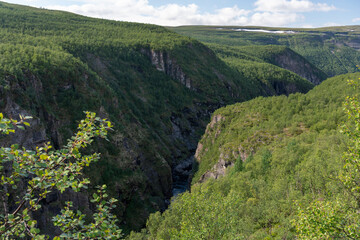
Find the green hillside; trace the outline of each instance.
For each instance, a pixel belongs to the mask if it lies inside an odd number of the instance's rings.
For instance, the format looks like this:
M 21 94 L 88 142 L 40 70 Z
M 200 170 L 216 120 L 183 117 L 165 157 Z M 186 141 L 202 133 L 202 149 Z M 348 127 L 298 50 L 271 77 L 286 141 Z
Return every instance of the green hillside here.
M 237 47 L 215 44 L 208 44 L 211 48 L 219 57 L 230 65 L 234 67 L 249 80 L 250 78 L 254 82 L 259 84 L 258 90 L 264 89 L 268 95 L 289 94 L 291 91 L 279 93 L 277 89 L 285 90 L 284 86 L 279 88 L 277 85 L 281 85 L 286 82 L 287 86 L 291 86 L 291 82 L 300 85 L 296 82 L 300 82 L 299 75 L 310 82 L 303 82 L 300 88 L 301 92 L 305 92 L 310 87 L 308 83 L 318 84 L 327 78 L 326 74 L 312 65 L 304 58 L 288 48 L 284 46 L 273 45 L 259 46 L 249 46 Z
M 278 45 L 287 46 L 304 57 L 318 68 L 324 72 L 329 76 L 333 76 L 346 73 L 356 72 L 360 59 L 360 55 L 359 51 L 360 47 L 359 37 L 360 33 L 360 26 L 354 26 L 335 27 L 312 29 L 294 29 L 280 28 L 258 27 L 222 26 L 185 26 L 170 28 L 173 30 L 184 35 L 192 37 L 206 43 L 214 43 L 229 46 L 247 46 L 256 45 L 256 47 L 251 47 L 253 51 L 257 52 L 257 46 L 262 45 Z M 241 31 L 241 29 L 252 30 L 265 30 L 270 32 Z M 274 33 L 274 31 L 289 31 L 284 33 Z
M 149 213 L 166 209 L 168 199 L 172 196 L 173 168 L 193 154 L 213 111 L 222 106 L 251 99 L 255 97 L 298 92 L 308 92 L 314 85 L 300 76 L 269 63 L 248 63 L 249 72 L 241 70 L 236 64 L 220 58 L 210 49 L 198 41 L 178 34 L 161 26 L 95 19 L 64 12 L 33 8 L 0 2 L 0 111 L 9 117 L 18 117 L 19 113 L 33 116 L 32 128 L 9 139 L 0 139 L 3 146 L 13 143 L 19 143 L 28 148 L 50 141 L 58 149 L 75 129 L 85 110 L 97 112 L 101 117 L 107 117 L 113 122 L 115 130 L 110 134 L 110 143 L 95 143 L 95 150 L 102 153 L 102 159 L 86 171 L 93 185 L 107 183 L 110 194 L 120 200 L 116 212 L 125 231 L 142 228 Z M 51 196 L 44 204 L 44 211 L 38 218 L 39 227 L 46 233 L 52 234 L 55 230 L 49 224 L 49 220 L 65 200 L 86 199 L 89 194 L 84 192 L 77 197 L 69 193 Z M 91 212 L 91 205 L 79 201 L 78 206 Z M 268 74 L 275 71 L 276 76 Z
M 191 190 L 174 199 L 169 209 L 164 212 L 151 215 L 147 224 L 147 228 L 140 233 L 132 233 L 129 239 L 295 239 L 295 231 L 290 222 L 296 212 L 295 200 L 305 205 L 316 199 L 344 197 L 339 181 L 336 177 L 343 165 L 342 154 L 346 149 L 347 138 L 339 130 L 338 126 L 347 120 L 342 105 L 346 96 L 359 92 L 346 84 L 348 79 L 359 79 L 360 73 L 355 73 L 330 78 L 306 94 L 293 94 L 287 97 L 283 96 L 265 98 L 260 97 L 253 100 L 228 106 L 215 111 L 206 131 L 199 144 L 196 154 L 198 169 L 194 176 Z M 226 168 L 226 175 L 222 176 Z

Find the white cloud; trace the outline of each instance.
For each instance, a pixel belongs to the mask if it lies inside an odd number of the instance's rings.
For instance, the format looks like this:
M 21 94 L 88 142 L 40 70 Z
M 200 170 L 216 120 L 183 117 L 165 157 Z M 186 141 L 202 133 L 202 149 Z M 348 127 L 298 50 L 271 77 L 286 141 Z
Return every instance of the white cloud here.
M 232 7 L 219 9 L 212 13 L 201 13 L 198 6 L 195 4 L 184 5 L 174 4 L 169 4 L 158 7 L 151 6 L 146 0 L 123 0 L 119 1 L 115 0 L 109 0 L 101 1 L 89 0 L 80 5 L 62 6 L 58 5 L 46 6 L 46 8 L 55 9 L 73 12 L 84 15 L 95 17 L 105 18 L 117 20 L 141 22 L 146 23 L 150 23 L 169 26 L 197 24 L 220 25 L 231 25 L 229 24 L 241 25 L 246 24 L 248 20 L 247 16 L 251 11 L 239 9 L 236 5 Z
M 88 16 L 118 20 L 140 22 L 169 26 L 190 25 L 251 25 L 274 26 L 283 26 L 296 21 L 303 17 L 294 13 L 290 14 L 278 13 L 270 13 L 268 12 L 262 13 L 241 9 L 236 6 L 218 9 L 211 13 L 202 13 L 196 4 L 183 5 L 175 4 L 169 4 L 158 7 L 151 6 L 147 0 L 104 0 L 100 2 L 95 0 L 83 0 L 84 4 L 67 6 L 53 5 L 46 8 L 69 11 Z
M 314 3 L 308 0 L 257 0 L 254 5 L 256 6 L 256 11 L 273 12 L 297 12 L 297 13 L 301 12 L 322 11 L 329 11 L 337 9 L 333 5 L 329 6 L 328 4 L 324 3 Z
M 304 20 L 303 12 L 318 11 L 329 11 L 335 9 L 335 6 L 330 6 L 324 3 L 315 3 L 309 0 L 254 0 L 255 8 L 251 10 L 241 9 L 237 5 L 230 7 L 217 9 L 212 12 L 202 12 L 198 5 L 194 4 L 179 4 L 171 3 L 156 7 L 149 3 L 150 0 L 76 0 L 77 4 L 67 5 L 68 1 L 64 0 L 60 4 L 58 0 L 7 0 L 13 2 L 52 9 L 62 10 L 76 13 L 87 16 L 107 19 L 156 24 L 166 26 L 193 25 L 254 25 L 261 26 L 289 26 L 295 23 L 298 25 Z
M 360 18 L 355 18 L 351 20 L 353 21 L 351 22 L 360 22 Z

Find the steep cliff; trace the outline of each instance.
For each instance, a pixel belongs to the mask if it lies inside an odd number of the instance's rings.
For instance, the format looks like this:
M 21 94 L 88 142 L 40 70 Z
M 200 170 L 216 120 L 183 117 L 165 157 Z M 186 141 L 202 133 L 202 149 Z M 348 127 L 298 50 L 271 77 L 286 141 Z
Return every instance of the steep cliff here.
M 222 58 L 231 62 L 235 62 L 234 58 L 237 59 L 241 62 L 248 62 L 250 61 L 257 64 L 264 63 L 272 64 L 279 67 L 290 71 L 307 80 L 313 84 L 317 85 L 327 78 L 327 75 L 322 71 L 309 62 L 309 61 L 302 56 L 285 46 L 272 45 L 254 46 L 243 46 L 239 47 L 213 44 L 208 45 Z
M 167 75 L 168 75 L 174 79 L 178 80 L 181 84 L 185 85 L 187 88 L 192 89 L 191 79 L 188 77 L 186 75 L 179 65 L 177 64 L 176 59 L 172 58 L 171 57 L 167 52 L 162 51 L 158 51 L 147 49 L 143 49 L 140 51 L 150 57 L 151 62 L 156 68 L 159 71 L 163 72 Z
M 272 63 L 278 66 L 291 71 L 306 79 L 312 83 L 316 85 L 320 84 L 321 82 L 327 78 L 326 74 L 324 73 L 313 65 L 303 57 L 292 50 L 288 48 L 286 48 L 283 52 L 272 57 L 273 61 L 270 63 Z

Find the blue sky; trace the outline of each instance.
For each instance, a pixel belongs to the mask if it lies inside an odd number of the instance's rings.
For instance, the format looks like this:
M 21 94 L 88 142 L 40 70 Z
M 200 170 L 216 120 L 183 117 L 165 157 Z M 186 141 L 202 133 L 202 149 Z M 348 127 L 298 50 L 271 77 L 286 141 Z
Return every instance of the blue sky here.
M 68 11 L 88 16 L 101 18 L 136 22 L 151 23 L 166 26 L 193 25 L 236 25 L 241 26 L 254 25 L 258 26 L 289 27 L 317 27 L 343 25 L 360 25 L 360 0 L 180 0 L 77 0 L 5 0 L 6 2 Z

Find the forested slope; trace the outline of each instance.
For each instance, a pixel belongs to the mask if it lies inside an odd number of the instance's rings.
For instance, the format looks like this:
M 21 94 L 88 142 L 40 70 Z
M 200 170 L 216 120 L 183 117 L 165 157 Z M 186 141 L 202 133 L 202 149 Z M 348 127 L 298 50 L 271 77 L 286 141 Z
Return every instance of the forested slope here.
M 253 100 L 228 106 L 215 111 L 203 137 L 198 145 L 196 156 L 199 165 L 194 177 L 191 193 L 187 192 L 174 199 L 169 209 L 162 214 L 158 213 L 151 215 L 148 221 L 146 230 L 141 233 L 132 233 L 131 239 L 265 239 L 295 239 L 295 233 L 290 221 L 296 213 L 295 201 L 305 206 L 314 199 L 344 197 L 340 182 L 336 177 L 343 165 L 342 154 L 346 149 L 347 137 L 339 131 L 339 126 L 348 121 L 342 107 L 346 96 L 353 95 L 359 91 L 348 85 L 347 80 L 358 80 L 360 73 L 355 73 L 330 78 L 306 94 L 293 94 L 287 97 L 283 96 L 265 98 L 260 97 Z
M 170 29 L 187 36 L 190 36 L 205 43 L 214 43 L 229 46 L 256 46 L 250 47 L 252 51 L 257 52 L 257 47 L 263 45 L 279 45 L 286 46 L 304 57 L 310 62 L 329 76 L 333 76 L 358 71 L 356 66 L 359 62 L 360 58 L 359 48 L 360 50 L 360 43 L 359 39 L 360 33 L 360 26 L 345 26 L 310 29 L 293 29 L 285 28 L 253 27 L 225 26 L 218 27 L 210 26 L 184 26 L 182 27 L 175 27 Z M 252 31 L 254 30 L 263 30 L 267 32 Z
M 208 44 L 215 52 L 218 56 L 230 65 L 234 67 L 249 80 L 255 83 L 259 84 L 258 90 L 264 89 L 267 94 L 270 95 L 287 94 L 291 93 L 291 83 L 298 85 L 298 77 L 300 76 L 306 79 L 310 82 L 316 85 L 320 83 L 327 78 L 326 74 L 311 64 L 299 54 L 284 46 L 273 45 L 259 46 L 250 46 L 236 47 L 217 44 Z M 300 88 L 306 90 L 308 83 L 304 83 Z M 287 87 L 288 89 L 284 86 L 284 82 Z
M 327 78 L 327 75 L 310 63 L 303 57 L 285 46 L 275 45 L 253 46 L 255 45 L 247 46 L 231 46 L 215 44 L 208 44 L 215 52 L 221 58 L 230 63 L 238 64 L 242 68 L 246 68 L 247 62 L 252 61 L 262 63 L 266 63 L 286 69 L 300 76 L 317 85 Z M 258 74 L 254 73 L 249 74 L 246 70 L 243 70 L 244 74 L 255 76 L 257 75 L 261 75 L 261 66 L 259 66 Z M 241 60 L 243 60 L 243 64 Z
M 142 228 L 149 213 L 166 208 L 167 201 L 172 195 L 172 173 L 174 166 L 193 154 L 213 111 L 221 106 L 250 99 L 260 95 L 289 94 L 295 92 L 306 92 L 313 87 L 312 83 L 283 69 L 277 68 L 278 75 L 268 83 L 262 84 L 259 77 L 250 77 L 216 56 L 213 51 L 196 40 L 180 35 L 160 26 L 95 19 L 64 12 L 32 8 L 0 2 L 0 111 L 9 117 L 17 118 L 19 113 L 34 116 L 31 128 L 8 139 L 1 138 L 1 144 L 19 143 L 29 148 L 50 141 L 58 149 L 75 129 L 79 119 L 83 118 L 83 111 L 93 111 L 113 122 L 115 130 L 109 135 L 110 143 L 95 143 L 95 150 L 102 153 L 102 158 L 86 172 L 93 185 L 108 183 L 110 195 L 120 200 L 116 212 L 124 230 Z M 53 214 L 58 213 L 62 201 L 73 200 L 75 206 L 91 213 L 87 192 L 76 194 L 68 192 L 63 195 L 54 193 L 43 202 L 43 211 L 38 213 L 37 219 L 40 228 L 47 233 L 55 232 L 49 220 Z M 9 199 L 9 206 L 14 206 L 16 192 Z

